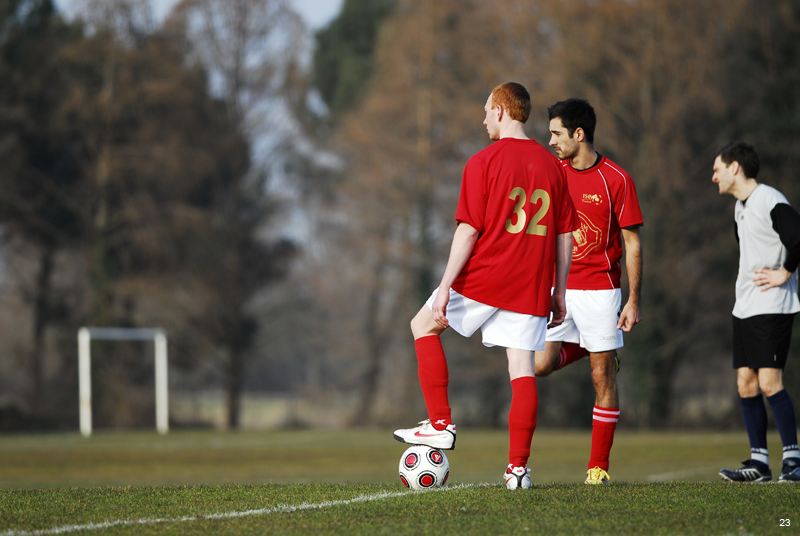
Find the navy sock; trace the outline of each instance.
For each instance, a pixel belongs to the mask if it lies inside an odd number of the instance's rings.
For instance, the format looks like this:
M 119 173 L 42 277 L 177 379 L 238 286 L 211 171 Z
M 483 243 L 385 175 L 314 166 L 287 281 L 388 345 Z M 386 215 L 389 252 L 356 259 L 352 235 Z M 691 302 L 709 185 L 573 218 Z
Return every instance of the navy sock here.
M 767 414 L 762 395 L 759 394 L 753 397 L 740 397 L 741 404 L 745 425 L 749 438 L 751 449 L 751 459 L 762 464 L 769 465 L 769 459 L 767 447 Z
M 772 411 L 774 420 L 779 432 L 784 448 L 784 458 L 794 457 L 798 457 L 798 444 L 796 424 L 796 418 L 792 402 L 785 389 L 767 398 L 770 404 Z

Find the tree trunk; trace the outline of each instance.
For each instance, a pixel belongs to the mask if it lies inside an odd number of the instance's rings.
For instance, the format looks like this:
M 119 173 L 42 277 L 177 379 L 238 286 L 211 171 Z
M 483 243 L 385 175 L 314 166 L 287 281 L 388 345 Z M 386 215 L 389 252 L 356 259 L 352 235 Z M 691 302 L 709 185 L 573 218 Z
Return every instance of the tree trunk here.
M 382 253 L 376 265 L 372 287 L 368 299 L 364 330 L 364 334 L 367 342 L 368 360 L 367 369 L 363 381 L 363 387 L 360 400 L 352 419 L 352 425 L 364 425 L 370 421 L 378 388 L 382 355 L 385 349 L 388 338 L 386 330 L 381 328 L 379 320 L 381 298 L 384 288 L 382 276 L 386 263 L 386 254 Z
M 33 335 L 30 374 L 31 391 L 30 396 L 30 405 L 32 412 L 36 414 L 40 413 L 43 397 L 43 368 L 45 349 L 45 331 L 49 320 L 51 283 L 53 267 L 53 260 L 55 252 L 53 247 L 48 245 L 44 247 L 41 258 L 36 283 L 34 300 L 33 321 Z
M 240 422 L 241 394 L 241 379 L 243 367 L 243 355 L 238 344 L 230 346 L 229 351 L 228 374 L 226 385 L 227 409 L 227 429 L 238 429 Z

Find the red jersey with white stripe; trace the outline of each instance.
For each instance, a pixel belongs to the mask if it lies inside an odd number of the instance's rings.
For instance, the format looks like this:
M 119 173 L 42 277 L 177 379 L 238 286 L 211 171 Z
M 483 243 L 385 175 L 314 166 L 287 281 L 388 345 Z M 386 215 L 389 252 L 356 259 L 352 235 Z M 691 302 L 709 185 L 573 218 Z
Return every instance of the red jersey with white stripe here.
M 566 176 L 559 160 L 535 140 L 503 138 L 471 157 L 464 170 L 456 220 L 470 225 L 480 232 L 469 258 L 451 287 L 464 296 L 487 305 L 514 312 L 546 317 L 550 314 L 551 294 L 550 289 L 555 270 L 556 235 L 576 231 L 579 222 L 567 187 Z
M 573 234 L 573 251 L 572 262 L 567 282 L 567 288 L 581 290 L 597 290 L 621 288 L 621 259 L 623 251 L 620 228 L 643 225 L 643 220 L 634 183 L 629 174 L 616 164 L 602 155 L 600 161 L 587 170 L 575 170 L 567 158 L 560 162 L 567 173 L 569 190 L 580 220 L 580 226 Z

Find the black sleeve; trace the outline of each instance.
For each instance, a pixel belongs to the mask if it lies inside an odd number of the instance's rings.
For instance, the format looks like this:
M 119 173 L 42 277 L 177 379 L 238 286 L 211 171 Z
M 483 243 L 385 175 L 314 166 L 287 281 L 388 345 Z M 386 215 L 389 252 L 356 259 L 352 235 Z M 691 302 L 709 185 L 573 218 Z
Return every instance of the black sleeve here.
M 778 234 L 782 243 L 787 248 L 787 256 L 784 264 L 784 268 L 791 273 L 795 271 L 800 263 L 800 215 L 796 210 L 786 203 L 779 203 L 771 210 L 770 214 L 772 221 L 772 227 Z
M 734 233 L 737 243 L 739 243 L 738 226 L 734 218 Z

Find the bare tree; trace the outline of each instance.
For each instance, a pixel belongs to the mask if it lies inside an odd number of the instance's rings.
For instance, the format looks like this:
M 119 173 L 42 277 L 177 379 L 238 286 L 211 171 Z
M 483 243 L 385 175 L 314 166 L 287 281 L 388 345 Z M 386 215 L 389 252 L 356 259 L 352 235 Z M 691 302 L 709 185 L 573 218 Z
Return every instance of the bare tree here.
M 224 218 L 219 226 L 233 248 L 229 257 L 224 260 L 225 272 L 216 272 L 222 307 L 214 325 L 217 338 L 224 345 L 227 356 L 226 386 L 228 427 L 236 427 L 239 423 L 245 352 L 252 340 L 255 322 L 245 309 L 254 292 L 270 278 L 281 257 L 290 251 L 287 243 L 268 244 L 256 238 L 257 230 L 266 223 L 260 218 L 266 208 L 265 183 L 270 171 L 271 155 L 255 151 L 257 147 L 281 146 L 280 137 L 288 131 L 280 125 L 289 118 L 285 83 L 299 62 L 299 46 L 305 29 L 298 15 L 291 10 L 285 0 L 182 0 L 171 14 L 167 26 L 183 34 L 191 45 L 190 55 L 208 71 L 212 91 L 222 97 L 234 122 L 243 136 L 249 140 L 251 166 L 246 175 L 219 184 L 217 193 L 224 206 Z

